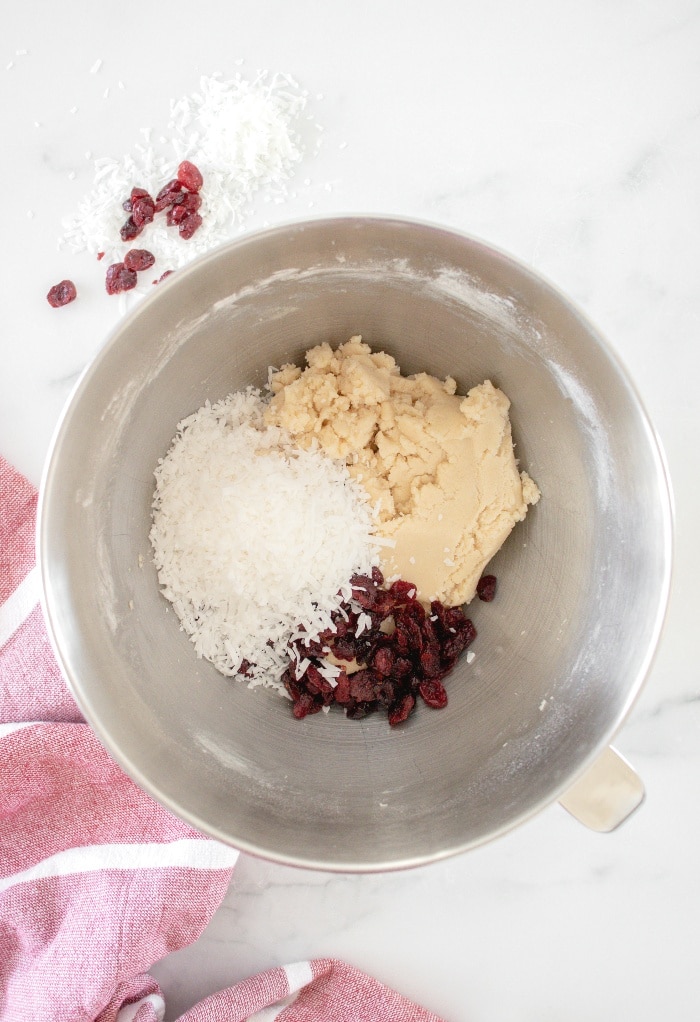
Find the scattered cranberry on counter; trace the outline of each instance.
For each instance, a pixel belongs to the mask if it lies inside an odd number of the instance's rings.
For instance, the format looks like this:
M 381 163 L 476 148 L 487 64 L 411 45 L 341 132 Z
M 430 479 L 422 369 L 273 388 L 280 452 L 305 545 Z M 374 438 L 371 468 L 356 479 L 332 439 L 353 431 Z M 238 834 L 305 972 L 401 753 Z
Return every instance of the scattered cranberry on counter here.
M 166 210 L 166 226 L 177 226 L 179 235 L 185 240 L 189 240 L 204 222 L 199 212 L 202 202 L 199 192 L 203 184 L 203 177 L 199 169 L 187 159 L 178 166 L 176 178 L 167 182 L 154 198 L 145 188 L 133 187 L 128 198 L 121 205 L 129 215 L 120 229 L 120 236 L 123 242 L 130 242 L 141 234 L 144 228 L 155 219 L 156 213 Z M 154 266 L 155 256 L 148 250 L 134 248 L 127 252 L 123 261 L 110 265 L 107 270 L 105 284 L 107 293 L 111 295 L 131 290 L 137 285 L 137 273 Z M 71 302 L 78 296 L 75 286 L 71 280 L 64 280 L 52 287 L 46 296 L 50 306 L 58 308 Z M 153 284 L 158 284 L 174 271 L 166 270 Z M 97 252 L 97 260 L 103 259 L 105 252 Z
M 182 190 L 182 183 L 176 179 L 172 179 L 156 194 L 155 207 L 156 212 L 159 212 L 173 204 L 176 197 Z
M 143 249 L 131 249 L 124 257 L 124 264 L 128 270 L 135 271 L 142 271 L 149 268 L 155 264 L 155 257 L 150 251 Z
M 194 212 L 187 215 L 178 225 L 178 230 L 181 237 L 186 240 L 190 239 L 201 225 L 203 221 L 199 213 Z
M 70 280 L 66 279 L 51 287 L 47 295 L 47 299 L 50 305 L 55 308 L 62 307 L 72 302 L 77 296 L 77 291 L 74 283 Z
M 121 228 L 120 231 L 120 236 L 123 242 L 127 242 L 132 240 L 140 234 L 143 228 L 137 226 L 132 216 L 130 216 Z
M 133 289 L 137 283 L 137 273 L 133 270 L 128 269 L 123 261 L 108 266 L 105 285 L 108 294 L 115 294 L 124 292 Z
M 201 173 L 197 167 L 188 160 L 184 160 L 180 164 L 177 171 L 177 178 L 189 191 L 198 192 L 201 188 L 203 184 L 203 178 Z

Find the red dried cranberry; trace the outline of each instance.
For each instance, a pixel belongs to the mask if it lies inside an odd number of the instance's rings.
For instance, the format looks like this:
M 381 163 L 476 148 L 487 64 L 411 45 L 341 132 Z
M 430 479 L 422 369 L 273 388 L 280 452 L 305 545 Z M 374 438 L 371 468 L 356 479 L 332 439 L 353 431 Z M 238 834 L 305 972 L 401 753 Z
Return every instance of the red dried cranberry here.
M 421 652 L 420 657 L 421 668 L 426 678 L 431 679 L 439 677 L 444 673 L 439 650 L 431 648 Z
M 346 636 L 336 641 L 333 645 L 333 651 L 336 657 L 342 660 L 351 661 L 355 658 L 357 651 L 353 636 Z
M 350 684 L 349 677 L 343 669 L 336 679 L 336 686 L 334 691 L 335 701 L 340 705 L 344 705 L 350 702 L 351 698 L 350 691 Z
M 186 240 L 191 238 L 201 225 L 203 221 L 201 216 L 195 212 L 193 213 L 189 213 L 186 217 L 178 226 L 178 230 L 181 237 Z
M 332 686 L 323 676 L 317 668 L 310 664 L 304 675 L 304 680 L 307 688 L 313 695 L 318 695 L 333 689 Z
M 343 707 L 348 719 L 360 719 L 379 708 L 386 709 L 391 726 L 399 724 L 413 712 L 418 694 L 431 707 L 438 709 L 447 704 L 447 693 L 441 680 L 451 670 L 460 654 L 477 635 L 473 624 L 459 607 L 449 608 L 434 600 L 429 616 L 417 598 L 415 585 L 400 579 L 388 589 L 380 588 L 384 581 L 378 569 L 370 575 L 354 575 L 351 579 L 352 597 L 332 616 L 333 624 L 316 640 L 306 642 L 302 637 L 292 644 L 296 659 L 315 660 L 298 681 L 289 669 L 283 681 L 294 703 L 294 716 L 302 717 L 334 702 Z M 352 674 L 341 671 L 333 687 L 318 669 L 330 650 L 337 660 L 356 660 L 361 667 Z M 389 617 L 393 622 L 393 630 L 388 633 L 381 628 Z M 369 618 L 361 630 L 357 627 L 361 614 Z
M 415 697 L 412 693 L 407 693 L 396 703 L 389 709 L 388 719 L 391 726 L 395 726 L 406 720 L 415 707 Z
M 183 221 L 190 215 L 189 211 L 181 204 L 175 204 L 170 207 L 167 212 L 166 219 L 167 226 L 179 225 Z
M 459 656 L 471 643 L 476 636 L 476 630 L 471 621 L 467 621 L 466 627 L 454 631 L 454 633 L 446 633 L 444 637 L 441 651 L 442 653 L 443 664 L 452 667 Z
M 106 275 L 106 289 L 108 294 L 114 294 L 119 293 L 133 289 L 137 283 L 137 276 L 136 272 L 127 268 L 123 262 L 119 262 L 109 266 Z
M 351 674 L 349 678 L 350 688 L 350 694 L 353 699 L 361 703 L 369 703 L 377 701 L 378 691 L 382 681 L 381 676 L 371 669 L 364 669 Z
M 155 203 L 152 197 L 146 193 L 146 195 L 132 198 L 132 203 L 131 218 L 137 227 L 142 227 L 153 221 L 155 213 Z
M 497 578 L 493 575 L 484 575 L 477 584 L 477 594 L 480 600 L 484 602 L 491 602 L 495 597 L 497 585 Z
M 77 291 L 74 283 L 70 279 L 66 279 L 51 287 L 46 297 L 50 305 L 55 308 L 63 307 L 73 301 L 77 296 Z
M 376 671 L 385 676 L 392 674 L 395 660 L 395 655 L 392 649 L 388 646 L 382 646 L 374 654 L 372 665 Z
M 141 233 L 142 227 L 136 225 L 134 219 L 130 216 L 120 230 L 120 237 L 125 242 L 131 241 Z
M 394 678 L 401 679 L 412 673 L 413 667 L 412 662 L 408 659 L 398 655 L 395 660 L 392 672 Z
M 400 579 L 393 582 L 388 592 L 397 600 L 410 599 L 415 599 L 417 591 L 415 584 Z
M 201 196 L 195 192 L 183 192 L 179 198 L 180 200 L 177 204 L 183 207 L 189 212 L 197 212 L 200 208 L 202 204 Z
M 182 190 L 182 183 L 176 179 L 172 179 L 157 193 L 155 201 L 155 208 L 156 212 L 161 211 L 171 205 L 177 196 Z
M 124 257 L 124 264 L 128 270 L 138 271 L 142 271 L 151 267 L 155 262 L 155 257 L 150 251 L 142 249 L 131 249 Z
M 105 254 L 103 251 L 101 251 L 97 253 L 97 257 L 98 261 L 103 259 L 103 258 Z
M 203 182 L 202 174 L 196 166 L 188 160 L 184 160 L 180 164 L 177 171 L 177 178 L 189 191 L 197 192 L 201 189 Z
M 375 604 L 378 589 L 372 578 L 366 575 L 357 574 L 352 576 L 351 580 L 352 592 L 352 598 L 365 610 L 372 608 Z
M 150 198 L 148 191 L 144 189 L 135 187 L 131 191 L 130 196 L 121 204 L 124 211 L 131 213 L 133 208 L 134 202 L 138 199 L 148 197 Z
M 425 703 L 430 707 L 439 709 L 444 707 L 447 703 L 448 699 L 446 691 L 441 682 L 437 680 L 426 680 L 419 684 L 418 690 Z
M 168 277 L 170 275 L 176 271 L 170 270 L 166 270 L 158 279 L 153 281 L 153 284 L 158 284 Z
M 293 706 L 293 715 L 298 719 L 302 719 L 307 715 L 319 712 L 322 707 L 322 703 L 317 703 L 309 693 L 302 691 L 300 696 Z

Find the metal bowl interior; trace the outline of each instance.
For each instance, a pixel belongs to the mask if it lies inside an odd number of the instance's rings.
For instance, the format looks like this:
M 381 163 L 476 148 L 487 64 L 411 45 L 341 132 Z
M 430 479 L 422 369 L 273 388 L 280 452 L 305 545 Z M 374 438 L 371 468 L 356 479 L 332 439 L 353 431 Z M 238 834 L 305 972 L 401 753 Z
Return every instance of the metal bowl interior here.
M 652 428 L 624 371 L 586 319 L 554 288 L 508 257 L 472 239 L 430 225 L 378 218 L 334 218 L 275 228 L 220 249 L 175 275 L 125 319 L 81 379 L 58 428 L 42 484 L 38 540 L 46 618 L 60 662 L 81 709 L 110 753 L 143 788 L 203 832 L 250 852 L 286 863 L 333 870 L 366 871 L 419 865 L 469 848 L 501 834 L 554 800 L 609 742 L 643 683 L 661 626 L 668 590 L 671 532 L 670 498 L 662 457 Z M 492 565 L 500 581 L 498 600 L 469 608 L 478 631 L 473 664 L 461 663 L 448 680 L 449 705 L 440 712 L 421 707 L 406 724 L 392 731 L 380 715 L 353 722 L 338 711 L 294 721 L 287 700 L 223 677 L 196 655 L 159 590 L 148 539 L 154 467 L 169 445 L 179 420 L 205 403 L 251 384 L 264 386 L 268 366 L 301 361 L 305 350 L 323 340 L 336 344 L 359 332 L 372 346 L 395 355 L 403 371 L 455 376 L 461 393 L 488 377 L 508 394 L 517 456 L 541 487 L 542 500 L 512 534 Z

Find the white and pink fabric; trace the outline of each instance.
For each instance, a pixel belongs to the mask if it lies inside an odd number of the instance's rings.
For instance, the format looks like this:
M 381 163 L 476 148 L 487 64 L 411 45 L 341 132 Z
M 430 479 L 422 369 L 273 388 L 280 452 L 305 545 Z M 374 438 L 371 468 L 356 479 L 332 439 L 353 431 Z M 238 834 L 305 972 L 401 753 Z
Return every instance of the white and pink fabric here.
M 82 718 L 65 685 L 48 642 L 41 613 L 34 545 L 37 494 L 33 487 L 0 456 L 0 1022 L 162 1022 L 166 1008 L 158 985 L 146 970 L 165 955 L 196 940 L 219 905 L 229 885 L 237 852 L 188 827 L 145 794 L 113 763 Z M 442 1022 L 437 1017 L 351 965 L 332 959 L 315 959 L 269 970 L 210 996 L 180 1018 L 184 1022 Z

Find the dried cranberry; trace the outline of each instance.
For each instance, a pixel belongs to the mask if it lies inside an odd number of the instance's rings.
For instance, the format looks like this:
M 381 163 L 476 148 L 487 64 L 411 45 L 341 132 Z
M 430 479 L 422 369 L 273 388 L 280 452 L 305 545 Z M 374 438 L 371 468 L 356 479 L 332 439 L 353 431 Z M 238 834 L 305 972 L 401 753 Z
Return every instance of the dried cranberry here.
M 114 294 L 119 293 L 133 289 L 137 283 L 137 276 L 136 272 L 127 268 L 123 262 L 119 262 L 109 266 L 106 275 L 106 289 L 108 294 Z
M 453 666 L 459 656 L 471 643 L 476 636 L 476 630 L 471 621 L 467 621 L 466 627 L 454 631 L 454 633 L 446 633 L 442 645 L 442 658 L 445 665 Z
M 178 198 L 177 204 L 185 208 L 189 212 L 196 212 L 201 208 L 202 202 L 201 196 L 195 192 L 183 192 Z
M 332 691 L 332 686 L 323 676 L 317 668 L 312 665 L 307 668 L 304 676 L 304 680 L 307 688 L 313 695 L 318 695 Z
M 132 201 L 131 218 L 136 226 L 140 228 L 152 222 L 155 214 L 155 202 L 152 197 L 148 194 L 134 198 L 132 193 Z
M 351 577 L 352 592 L 352 596 L 356 603 L 358 603 L 362 609 L 366 610 L 373 607 L 376 600 L 377 592 L 377 586 L 370 576 L 357 574 Z
M 418 690 L 421 696 L 427 705 L 433 708 L 439 709 L 444 707 L 447 703 L 448 699 L 446 690 L 440 681 L 436 680 L 427 680 L 419 683 Z
M 188 160 L 184 160 L 180 164 L 177 171 L 177 178 L 189 191 L 197 192 L 201 189 L 203 182 L 202 174 L 196 166 Z
M 444 673 L 441 659 L 439 649 L 430 648 L 421 652 L 420 657 L 421 668 L 426 678 L 432 679 L 440 676 Z
M 305 716 L 321 711 L 321 704 L 316 702 L 310 694 L 306 692 L 302 692 L 298 700 L 293 704 L 293 715 L 298 719 L 303 719 Z
M 175 204 L 170 207 L 167 212 L 166 219 L 167 226 L 179 225 L 183 221 L 190 215 L 189 211 L 181 204 Z
M 178 226 L 178 230 L 181 237 L 186 240 L 191 238 L 201 225 L 203 221 L 201 216 L 195 212 L 189 214 Z
M 102 251 L 101 251 L 97 253 L 97 257 L 98 261 L 102 260 L 104 257 L 105 253 Z
M 447 692 L 441 680 L 450 672 L 460 654 L 476 637 L 476 629 L 460 607 L 449 608 L 434 600 L 428 614 L 420 601 L 414 584 L 400 579 L 385 590 L 382 573 L 377 568 L 369 575 L 355 574 L 351 579 L 352 598 L 331 616 L 333 624 L 314 640 L 297 639 L 290 647 L 295 650 L 295 659 L 313 661 L 298 681 L 293 671 L 286 672 L 284 683 L 294 703 L 294 715 L 300 717 L 335 703 L 343 707 L 348 719 L 361 719 L 379 708 L 387 710 L 390 725 L 394 726 L 405 720 L 413 712 L 418 695 L 431 707 L 438 709 L 447 705 Z M 340 672 L 333 686 L 318 669 L 330 650 L 337 660 L 356 660 L 360 667 L 354 673 Z M 393 628 L 388 631 L 382 626 L 390 618 Z M 363 628 L 357 628 L 362 617 Z
M 166 270 L 158 279 L 153 281 L 153 284 L 158 284 L 168 277 L 170 275 L 176 271 L 170 270 Z
M 349 676 L 350 692 L 351 697 L 358 702 L 363 703 L 371 703 L 377 700 L 378 691 L 381 685 L 381 676 L 374 671 L 368 668 L 356 672 Z
M 55 308 L 63 307 L 73 301 L 77 296 L 77 291 L 74 283 L 70 279 L 66 279 L 51 287 L 46 297 L 50 305 Z
M 396 703 L 389 709 L 388 719 L 391 726 L 395 726 L 406 720 L 415 707 L 415 697 L 412 693 L 407 693 Z
M 336 657 L 342 660 L 351 661 L 355 659 L 357 651 L 353 636 L 346 636 L 333 643 L 333 650 Z
M 123 241 L 127 242 L 132 240 L 140 234 L 142 230 L 142 226 L 137 226 L 132 216 L 130 216 L 120 230 L 120 236 Z
M 138 271 L 142 271 L 151 267 L 155 262 L 155 257 L 150 251 L 142 249 L 131 249 L 124 257 L 124 264 L 128 270 Z
M 392 673 L 395 661 L 395 655 L 390 646 L 383 646 L 375 651 L 372 664 L 375 670 L 382 675 L 389 675 Z
M 183 187 L 181 182 L 174 178 L 166 184 L 157 194 L 155 200 L 155 207 L 157 213 L 173 203 L 177 195 L 181 192 Z
M 424 640 L 420 627 L 415 620 L 403 613 L 403 607 L 396 613 L 395 618 L 397 641 L 402 649 L 412 649 L 419 652 L 423 649 Z
M 402 656 L 397 656 L 395 660 L 392 672 L 394 678 L 401 679 L 412 673 L 413 669 L 412 661 Z
M 336 677 L 336 686 L 334 691 L 335 701 L 340 705 L 344 705 L 350 702 L 351 698 L 350 691 L 350 684 L 349 677 L 344 670 Z
M 477 594 L 480 600 L 484 602 L 491 602 L 496 594 L 497 582 L 496 576 L 492 575 L 484 575 L 479 581 L 476 588 Z
M 398 600 L 409 599 L 415 599 L 417 592 L 415 584 L 400 579 L 393 582 L 389 590 L 389 593 Z

